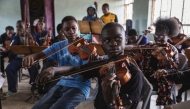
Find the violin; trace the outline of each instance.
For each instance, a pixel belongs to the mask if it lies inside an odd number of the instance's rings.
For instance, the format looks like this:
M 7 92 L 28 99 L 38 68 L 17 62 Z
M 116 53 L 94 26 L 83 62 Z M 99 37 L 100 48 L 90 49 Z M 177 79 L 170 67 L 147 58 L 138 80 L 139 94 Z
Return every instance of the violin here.
M 105 76 L 106 75 L 110 73 L 115 73 L 116 75 L 116 80 L 119 81 L 120 84 L 122 85 L 128 82 L 131 78 L 131 74 L 128 68 L 130 61 L 131 60 L 127 57 L 125 57 L 126 58 L 122 61 L 116 62 L 111 62 L 103 66 L 100 70 L 101 71 L 99 71 L 102 78 L 103 80 Z M 113 84 L 112 91 L 112 96 L 114 97 L 114 101 L 116 105 L 116 107 L 118 107 L 120 109 L 124 109 L 122 100 L 121 99 L 119 95 L 118 84 L 114 83 L 116 84 Z M 120 57 L 119 59 L 122 58 L 124 57 Z
M 190 41 L 188 39 L 190 38 L 186 36 L 188 35 L 182 34 L 181 33 L 176 37 L 171 38 L 172 41 L 175 46 L 182 44 L 187 45 L 185 46 L 190 46 Z
M 139 37 L 139 38 L 136 44 L 139 45 L 143 38 L 145 36 L 149 33 L 152 32 L 153 29 L 150 27 L 147 28 L 149 29 L 142 31 L 143 35 Z
M 50 32 L 52 28 L 50 27 L 48 30 L 47 34 L 45 38 L 45 40 L 43 44 L 45 46 L 50 46 L 51 40 Z
M 73 41 L 76 43 L 74 43 L 68 47 L 68 51 L 74 56 L 77 55 L 79 55 L 80 58 L 84 60 L 88 60 L 89 55 L 94 54 L 95 54 L 97 53 L 97 49 L 96 48 L 92 43 L 88 44 L 86 40 L 83 38 L 82 39 L 78 41 Z M 79 38 L 75 39 L 78 40 L 78 39 Z
M 166 45 L 166 47 L 165 48 L 161 47 L 156 48 L 158 49 L 153 50 L 151 54 L 164 64 L 168 65 L 172 65 L 168 67 L 172 68 L 176 68 L 176 70 L 178 66 L 175 64 L 172 58 L 175 53 L 172 49 L 172 46 L 170 45 Z M 163 63 L 165 62 L 167 63 Z
M 24 45 L 30 45 L 35 46 L 35 42 L 33 38 L 30 34 L 31 31 L 30 29 L 30 25 L 29 21 L 26 25 L 25 32 L 26 33 L 24 41 Z M 28 32 L 29 34 L 27 34 Z

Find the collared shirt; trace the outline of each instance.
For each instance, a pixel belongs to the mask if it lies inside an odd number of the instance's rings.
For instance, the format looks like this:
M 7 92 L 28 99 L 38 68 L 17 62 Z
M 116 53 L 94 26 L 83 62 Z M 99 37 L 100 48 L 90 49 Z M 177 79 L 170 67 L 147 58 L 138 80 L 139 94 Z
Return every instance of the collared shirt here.
M 56 60 L 58 61 L 58 66 L 79 66 L 87 63 L 87 61 L 83 61 L 78 55 L 74 56 L 71 55 L 68 51 L 68 47 L 65 48 L 58 52 L 53 55 L 50 56 L 49 59 Z M 60 81 L 56 84 L 58 85 L 62 85 L 62 86 L 78 88 L 85 94 L 86 98 L 89 96 L 91 84 L 89 80 L 83 81 L 82 82 L 82 78 L 80 74 L 76 74 L 76 75 L 66 77 L 62 77 Z M 65 40 L 55 43 L 48 48 L 44 50 L 43 51 L 44 54 L 47 55 L 55 51 L 68 44 L 68 40 Z

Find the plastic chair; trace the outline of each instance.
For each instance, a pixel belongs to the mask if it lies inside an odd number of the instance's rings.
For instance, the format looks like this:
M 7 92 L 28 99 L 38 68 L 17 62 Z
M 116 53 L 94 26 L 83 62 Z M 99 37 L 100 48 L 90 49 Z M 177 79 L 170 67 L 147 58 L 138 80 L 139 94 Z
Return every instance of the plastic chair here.
M 142 108 L 140 109 L 147 109 L 147 106 L 151 105 L 150 104 L 150 99 L 153 88 L 152 86 L 146 78 L 145 76 L 144 79 L 143 89 L 141 90 L 143 90 L 142 95 L 142 99 L 143 103 L 142 104 Z
M 98 92 L 98 86 L 99 88 L 98 80 L 97 79 L 93 79 L 96 80 L 96 84 L 95 88 L 90 87 L 92 88 L 90 90 L 90 94 L 89 97 L 85 100 L 94 100 L 95 99 Z M 93 83 L 92 81 L 91 83 Z

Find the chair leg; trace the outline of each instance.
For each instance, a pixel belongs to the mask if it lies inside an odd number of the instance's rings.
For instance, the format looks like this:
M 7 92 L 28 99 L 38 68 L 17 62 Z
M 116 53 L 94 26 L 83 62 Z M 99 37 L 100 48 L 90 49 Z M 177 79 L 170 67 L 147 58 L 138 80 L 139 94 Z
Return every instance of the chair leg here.
M 185 101 L 187 101 L 187 97 L 188 91 L 185 91 L 184 97 L 185 95 L 184 100 Z
M 147 104 L 146 109 L 150 109 L 151 96 L 150 97 L 150 98 Z

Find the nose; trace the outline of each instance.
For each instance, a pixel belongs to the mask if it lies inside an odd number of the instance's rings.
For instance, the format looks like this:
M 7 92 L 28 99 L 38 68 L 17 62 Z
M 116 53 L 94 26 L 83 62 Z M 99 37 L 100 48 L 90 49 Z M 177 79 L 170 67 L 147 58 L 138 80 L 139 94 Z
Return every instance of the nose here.
M 74 33 L 73 29 L 69 29 L 68 33 L 71 34 L 73 34 Z
M 113 38 L 111 41 L 111 45 L 117 45 L 117 43 Z

